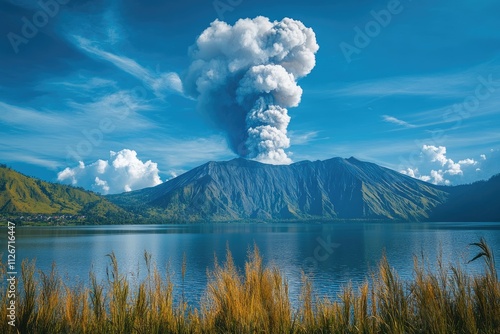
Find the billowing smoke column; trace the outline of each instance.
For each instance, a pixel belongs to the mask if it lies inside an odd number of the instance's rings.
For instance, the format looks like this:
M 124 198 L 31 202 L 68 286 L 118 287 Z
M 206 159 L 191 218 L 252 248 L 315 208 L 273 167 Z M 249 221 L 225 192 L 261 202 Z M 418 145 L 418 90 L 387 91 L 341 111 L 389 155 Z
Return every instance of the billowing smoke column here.
M 284 150 L 290 146 L 290 140 L 287 136 L 287 127 L 290 121 L 287 108 L 298 106 L 303 91 L 296 83 L 297 79 L 309 74 L 315 65 L 315 54 L 319 48 L 313 30 L 304 26 L 302 22 L 287 18 L 272 22 L 267 17 L 258 17 L 254 19 L 240 19 L 232 26 L 217 19 L 199 37 L 189 51 L 193 60 L 183 81 L 185 92 L 198 100 L 199 110 L 218 128 L 226 132 L 231 149 L 240 156 L 268 163 L 282 164 L 291 162 Z

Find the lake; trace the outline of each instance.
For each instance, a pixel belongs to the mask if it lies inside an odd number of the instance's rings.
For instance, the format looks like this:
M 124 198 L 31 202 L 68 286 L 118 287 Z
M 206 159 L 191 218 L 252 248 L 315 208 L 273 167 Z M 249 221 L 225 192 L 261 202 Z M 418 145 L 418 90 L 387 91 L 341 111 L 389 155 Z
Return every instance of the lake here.
M 205 289 L 207 281 L 206 271 L 214 268 L 214 255 L 220 262 L 225 259 L 226 247 L 230 249 L 238 267 L 242 269 L 248 251 L 254 244 L 258 247 L 265 262 L 275 264 L 282 270 L 289 282 L 292 301 L 298 297 L 301 285 L 301 273 L 305 272 L 312 281 L 317 294 L 334 298 L 345 283 L 351 282 L 355 285 L 363 282 L 369 273 L 375 269 L 385 251 L 390 263 L 404 279 L 412 277 L 413 257 L 424 255 L 432 269 L 441 251 L 444 262 L 460 263 L 467 271 L 477 273 L 482 271 L 482 259 L 467 265 L 467 260 L 472 258 L 478 251 L 468 243 L 479 241 L 479 237 L 485 237 L 495 255 L 500 256 L 500 223 L 382 223 L 337 222 L 328 224 L 297 223 L 247 224 L 158 225 L 95 226 L 59 227 L 18 227 L 16 231 L 16 243 L 18 267 L 21 259 L 36 259 L 37 268 L 48 271 L 54 261 L 59 272 L 69 284 L 87 283 L 91 269 L 96 273 L 99 280 L 104 280 L 109 259 L 106 255 L 112 252 L 116 254 L 121 271 L 128 274 L 132 280 L 143 277 L 145 272 L 144 251 L 151 253 L 155 262 L 163 273 L 168 263 L 172 271 L 176 291 L 180 296 L 183 286 L 190 305 L 197 305 Z M 0 252 L 6 262 L 7 237 L 6 228 L 2 228 L 4 235 L 0 242 Z M 181 277 L 181 265 L 185 253 L 187 264 L 184 284 Z

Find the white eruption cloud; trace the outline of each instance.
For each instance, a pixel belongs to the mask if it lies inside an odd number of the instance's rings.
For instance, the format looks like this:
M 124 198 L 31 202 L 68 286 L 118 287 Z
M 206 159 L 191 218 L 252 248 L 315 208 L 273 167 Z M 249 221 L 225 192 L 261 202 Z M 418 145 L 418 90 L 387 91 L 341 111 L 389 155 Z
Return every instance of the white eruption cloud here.
M 111 151 L 109 160 L 99 160 L 86 166 L 81 160 L 78 167 L 71 168 L 69 167 L 58 173 L 58 181 L 89 189 L 105 194 L 126 192 L 158 185 L 162 182 L 159 176 L 159 171 L 156 163 L 151 161 L 143 162 L 137 158 L 137 153 L 133 150 L 125 149 L 118 152 Z
M 190 50 L 190 54 L 193 60 L 183 81 L 184 91 L 189 95 L 197 99 L 199 110 L 208 116 L 213 125 L 225 132 L 231 149 L 240 156 L 265 162 L 279 164 L 291 162 L 285 151 L 290 145 L 290 140 L 287 135 L 287 128 L 290 121 L 287 108 L 299 106 L 302 90 L 297 84 L 298 79 L 309 74 L 315 65 L 315 54 L 319 48 L 313 30 L 304 26 L 302 22 L 287 18 L 272 22 L 266 17 L 258 17 L 254 19 L 240 19 L 232 26 L 217 19 L 199 37 Z

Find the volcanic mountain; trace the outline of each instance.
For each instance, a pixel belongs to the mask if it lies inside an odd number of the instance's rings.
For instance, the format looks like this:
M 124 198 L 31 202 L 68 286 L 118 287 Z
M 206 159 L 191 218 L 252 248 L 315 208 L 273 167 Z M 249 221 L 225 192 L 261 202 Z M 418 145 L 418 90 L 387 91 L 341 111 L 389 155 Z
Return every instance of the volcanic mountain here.
M 426 220 L 435 208 L 446 202 L 449 193 L 446 189 L 401 174 L 395 171 L 367 162 L 363 162 L 352 157 L 348 159 L 334 158 L 323 161 L 303 161 L 288 165 L 269 165 L 240 158 L 224 162 L 209 162 L 155 187 L 117 195 L 108 196 L 109 200 L 126 209 L 152 217 L 157 217 L 162 220 L 190 222 L 199 221 L 235 221 L 248 219 L 267 220 L 275 219 L 284 220 L 341 219 Z

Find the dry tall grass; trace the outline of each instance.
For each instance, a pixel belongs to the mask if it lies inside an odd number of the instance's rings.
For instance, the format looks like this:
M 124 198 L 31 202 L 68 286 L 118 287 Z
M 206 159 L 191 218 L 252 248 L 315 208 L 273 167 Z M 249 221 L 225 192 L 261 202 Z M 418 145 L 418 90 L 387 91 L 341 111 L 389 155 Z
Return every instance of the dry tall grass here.
M 207 291 L 198 310 L 189 308 L 183 296 L 179 302 L 174 302 L 174 290 L 169 269 L 163 276 L 151 261 L 151 254 L 144 254 L 148 277 L 132 287 L 126 277 L 120 273 L 116 257 L 111 253 L 106 283 L 100 284 L 91 272 L 89 287 L 70 287 L 64 284 L 54 266 L 49 273 L 37 271 L 33 262 L 23 262 L 21 276 L 23 290 L 18 299 L 16 329 L 8 325 L 6 305 L 8 301 L 5 284 L 0 292 L 0 332 L 5 333 L 153 333 L 500 333 L 500 287 L 492 252 L 483 239 L 475 244 L 480 250 L 477 258 L 483 257 L 485 262 L 485 274 L 472 276 L 459 266 L 445 266 L 439 260 L 437 272 L 425 271 L 423 263 L 415 260 L 413 281 L 403 282 L 384 256 L 377 271 L 359 287 L 345 286 L 341 294 L 332 299 L 315 297 L 311 282 L 305 277 L 297 311 L 291 305 L 287 282 L 279 268 L 263 265 L 262 258 L 256 248 L 250 253 L 243 271 L 237 270 L 229 250 L 224 264 L 215 264 L 215 270 L 209 273 Z M 0 278 L 5 281 L 6 269 L 4 264 L 0 264 Z M 184 280 L 187 264 L 183 261 L 182 275 Z

